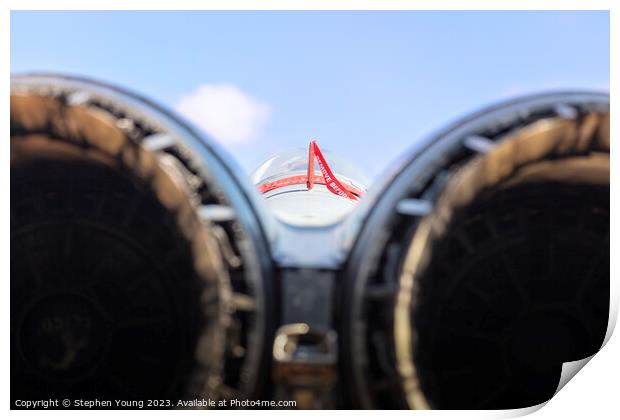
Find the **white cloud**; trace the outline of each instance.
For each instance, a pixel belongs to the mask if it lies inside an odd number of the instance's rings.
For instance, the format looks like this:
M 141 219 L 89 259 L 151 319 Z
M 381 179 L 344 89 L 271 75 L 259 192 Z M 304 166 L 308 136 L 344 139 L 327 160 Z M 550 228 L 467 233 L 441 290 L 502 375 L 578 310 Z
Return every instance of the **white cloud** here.
M 180 113 L 221 143 L 238 144 L 251 142 L 257 138 L 269 119 L 271 112 L 271 106 L 249 95 L 233 84 L 205 84 L 200 86 L 191 93 L 181 98 L 175 109 Z

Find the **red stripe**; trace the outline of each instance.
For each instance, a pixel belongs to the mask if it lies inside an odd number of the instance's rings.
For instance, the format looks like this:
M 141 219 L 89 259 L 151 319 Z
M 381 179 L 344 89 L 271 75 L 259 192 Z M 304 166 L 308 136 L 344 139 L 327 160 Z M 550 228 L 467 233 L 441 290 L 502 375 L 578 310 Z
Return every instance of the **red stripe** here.
M 357 201 L 363 194 L 360 190 L 348 185 L 343 185 L 334 175 L 320 150 L 316 141 L 312 140 L 309 145 L 308 164 L 307 176 L 301 175 L 288 177 L 258 186 L 259 192 L 264 193 L 279 188 L 290 185 L 305 184 L 308 190 L 312 189 L 315 183 L 325 185 L 329 191 L 339 196 Z M 322 176 L 314 175 L 314 159 L 316 156 Z
M 265 193 L 272 190 L 283 187 L 293 185 L 303 185 L 308 183 L 308 177 L 305 175 L 298 175 L 280 179 L 272 182 L 260 185 L 257 187 L 260 193 Z M 349 192 L 359 197 L 363 197 L 363 192 L 354 187 L 347 185 L 342 186 Z M 315 175 L 312 181 L 313 184 L 327 185 L 323 177 L 319 175 Z
M 337 195 L 351 199 L 356 200 L 357 198 L 347 190 L 344 186 L 335 176 L 332 172 L 328 165 L 319 148 L 315 141 L 311 141 L 311 145 L 313 145 L 314 153 L 318 161 L 323 177 L 326 182 L 326 187 L 332 192 Z
M 307 187 L 309 190 L 313 188 L 314 180 L 314 157 L 315 153 L 314 149 L 315 147 L 315 143 L 311 141 L 309 148 L 308 168 L 307 175 Z

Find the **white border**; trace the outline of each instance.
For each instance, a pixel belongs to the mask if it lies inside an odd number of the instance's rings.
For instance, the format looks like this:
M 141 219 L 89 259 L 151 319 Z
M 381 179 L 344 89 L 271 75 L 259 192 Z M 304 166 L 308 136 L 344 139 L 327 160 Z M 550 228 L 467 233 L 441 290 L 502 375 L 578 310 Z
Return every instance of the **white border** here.
M 380 10 L 611 10 L 611 75 L 619 75 L 620 31 L 619 27 L 620 5 L 619 1 L 592 0 L 586 1 L 572 0 L 478 0 L 474 1 L 452 0 L 419 1 L 387 0 L 324 0 L 306 1 L 266 0 L 262 1 L 240 0 L 216 1 L 176 0 L 172 1 L 156 0 L 145 1 L 133 0 L 63 0 L 52 3 L 44 0 L 17 1 L 10 0 L 2 2 L 0 19 L 0 69 L 5 76 L 1 94 L 3 99 L 0 103 L 0 124 L 5 137 L 9 134 L 10 10 L 140 10 L 146 7 L 150 10 L 232 10 L 236 9 L 259 10 Z M 578 379 L 570 381 L 543 409 L 535 412 L 531 418 L 544 419 L 564 418 L 569 419 L 582 419 L 587 416 L 597 418 L 613 418 L 618 416 L 617 386 L 620 375 L 620 345 L 617 338 L 612 338 L 606 345 L 578 375 Z M 9 276 L 10 247 L 9 207 L 8 203 L 10 170 L 8 165 L 10 153 L 8 137 L 2 150 L 2 188 L 0 197 L 4 197 L 0 218 L 3 222 L 1 259 L 4 272 L 4 321 L 3 336 L 6 341 L 1 348 L 0 360 L 4 361 L 5 368 L 1 387 L 5 409 L 9 408 L 10 381 L 9 370 L 10 351 L 9 342 Z M 519 416 L 532 411 L 527 409 L 502 412 L 461 411 L 457 412 L 442 411 L 413 413 L 408 411 L 384 412 L 380 416 L 409 418 L 413 415 L 428 416 L 436 418 L 494 418 Z M 618 248 L 615 239 L 618 233 L 618 223 L 613 216 L 611 222 L 611 251 L 612 319 L 617 319 L 619 286 Z M 227 417 L 245 415 L 265 419 L 282 416 L 291 416 L 290 411 L 221 412 L 206 413 L 196 412 L 173 413 L 175 415 Z M 611 137 L 615 140 L 618 136 L 618 111 L 615 105 L 619 87 L 613 76 L 610 81 L 610 90 L 612 94 L 612 114 Z M 618 194 L 617 181 L 619 168 L 613 165 L 615 158 L 612 151 L 611 215 L 618 206 Z M 44 412 L 46 416 L 62 418 L 77 416 L 83 417 L 85 412 L 67 412 Z M 168 412 L 148 411 L 123 414 L 160 418 L 168 416 Z M 316 413 L 306 412 L 297 412 L 293 415 L 302 418 L 337 415 L 331 412 Z M 10 411 L 12 416 L 29 418 L 44 413 Z M 95 418 L 107 418 L 109 414 L 103 411 L 91 411 L 87 416 Z M 378 413 L 358 411 L 353 414 L 360 418 L 373 418 Z M 580 59 L 577 50 L 574 59 Z
M 455 0 L 410 0 L 316 0 L 312 1 L 306 0 L 291 1 L 287 0 L 263 0 L 259 1 L 245 0 L 206 0 L 202 1 L 190 0 L 152 0 L 148 1 L 130 0 L 95 0 L 86 2 L 78 0 L 64 0 L 52 2 L 44 0 L 8 0 L 8 9 L 21 10 L 66 10 L 70 9 L 81 10 L 142 10 L 234 10 L 238 9 L 253 10 L 555 10 L 609 10 L 611 1 L 607 0 L 523 0 L 519 1 L 511 0 L 475 0 L 471 1 Z

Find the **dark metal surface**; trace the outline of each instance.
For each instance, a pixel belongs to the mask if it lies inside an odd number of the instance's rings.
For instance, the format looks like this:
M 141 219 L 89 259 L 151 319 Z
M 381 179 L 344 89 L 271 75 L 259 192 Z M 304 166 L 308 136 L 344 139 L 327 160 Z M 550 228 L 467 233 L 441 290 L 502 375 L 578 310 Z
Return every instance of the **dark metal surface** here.
M 277 306 L 274 297 L 272 266 L 268 244 L 269 230 L 269 216 L 262 214 L 262 205 L 251 185 L 240 177 L 240 172 L 221 151 L 206 143 L 188 126 L 154 103 L 121 89 L 90 80 L 48 75 L 29 75 L 12 78 L 12 94 L 36 96 L 57 100 L 69 107 L 81 107 L 97 112 L 102 112 L 116 119 L 118 127 L 133 141 L 153 150 L 164 161 L 170 162 L 180 171 L 192 194 L 190 198 L 196 205 L 223 205 L 234 209 L 234 219 L 217 221 L 219 241 L 227 257 L 224 262 L 228 272 L 233 293 L 228 311 L 232 321 L 228 333 L 226 375 L 219 389 L 224 396 L 256 397 L 269 390 L 265 381 L 271 358 L 271 343 Z M 12 134 L 22 135 L 19 126 L 12 123 Z M 230 259 L 236 253 L 238 260 Z M 157 230 L 158 226 L 153 224 L 152 229 Z M 206 225 L 212 221 L 205 219 Z
M 342 277 L 343 291 L 338 305 L 343 309 L 340 321 L 341 340 L 340 367 L 347 404 L 365 408 L 408 407 L 396 367 L 396 357 L 393 347 L 393 310 L 397 289 L 393 283 L 408 242 L 424 214 L 416 215 L 398 213 L 397 208 L 403 200 L 433 201 L 441 189 L 450 168 L 477 155 L 480 151 L 468 146 L 465 140 L 474 136 L 494 142 L 507 133 L 545 118 L 566 117 L 566 109 L 574 110 L 574 115 L 608 110 L 609 95 L 584 93 L 560 93 L 530 97 L 492 106 L 461 120 L 423 142 L 381 181 L 372 188 L 359 209 L 347 222 L 353 231 L 360 227 Z M 450 261 L 442 261 L 443 266 L 449 266 Z
M 43 398 L 68 392 L 140 398 L 196 395 L 227 399 L 295 399 L 300 408 L 495 408 L 535 403 L 551 394 L 562 360 L 589 355 L 602 339 L 608 276 L 609 208 L 608 185 L 577 185 L 564 179 L 527 188 L 479 189 L 464 206 L 440 206 L 457 174 L 509 137 L 541 122 L 569 121 L 588 134 L 588 115 L 608 112 L 609 99 L 606 95 L 572 92 L 528 97 L 484 109 L 449 126 L 412 150 L 371 190 L 344 221 L 326 226 L 293 226 L 274 219 L 255 190 L 229 158 L 180 120 L 154 103 L 123 90 L 86 79 L 33 75 L 12 78 L 11 140 L 11 327 L 12 391 Z M 451 213 L 428 241 L 419 228 L 428 220 L 444 220 L 442 211 Z M 414 241 L 424 252 L 424 263 L 411 263 Z M 145 161 L 166 176 L 158 189 Z M 120 138 L 127 147 L 106 156 L 106 147 Z M 41 143 L 46 153 L 29 162 L 29 154 Z M 109 131 L 80 119 L 103 119 Z M 197 256 L 194 248 L 201 237 L 209 245 Z M 56 117 L 37 125 L 36 118 L 48 112 Z M 34 118 L 25 112 L 31 99 Z M 581 149 L 574 157 L 584 157 L 590 151 Z M 182 216 L 199 224 L 183 225 Z M 559 161 L 560 152 L 544 158 Z M 595 151 L 608 159 L 608 149 Z

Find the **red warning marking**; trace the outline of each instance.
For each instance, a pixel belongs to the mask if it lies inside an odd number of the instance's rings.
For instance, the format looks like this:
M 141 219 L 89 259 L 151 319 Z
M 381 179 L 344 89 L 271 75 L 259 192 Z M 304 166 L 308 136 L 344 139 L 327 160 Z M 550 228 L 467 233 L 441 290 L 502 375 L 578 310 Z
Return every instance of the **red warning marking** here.
M 264 193 L 279 188 L 290 185 L 305 184 L 308 190 L 312 189 L 315 184 L 325 185 L 329 191 L 339 196 L 357 201 L 358 197 L 362 197 L 363 192 L 356 188 L 349 185 L 345 185 L 340 182 L 333 173 L 314 139 L 309 146 L 309 158 L 307 175 L 300 175 L 288 177 L 264 184 L 258 186 L 259 192 Z M 322 175 L 314 175 L 314 160 L 315 156 Z

